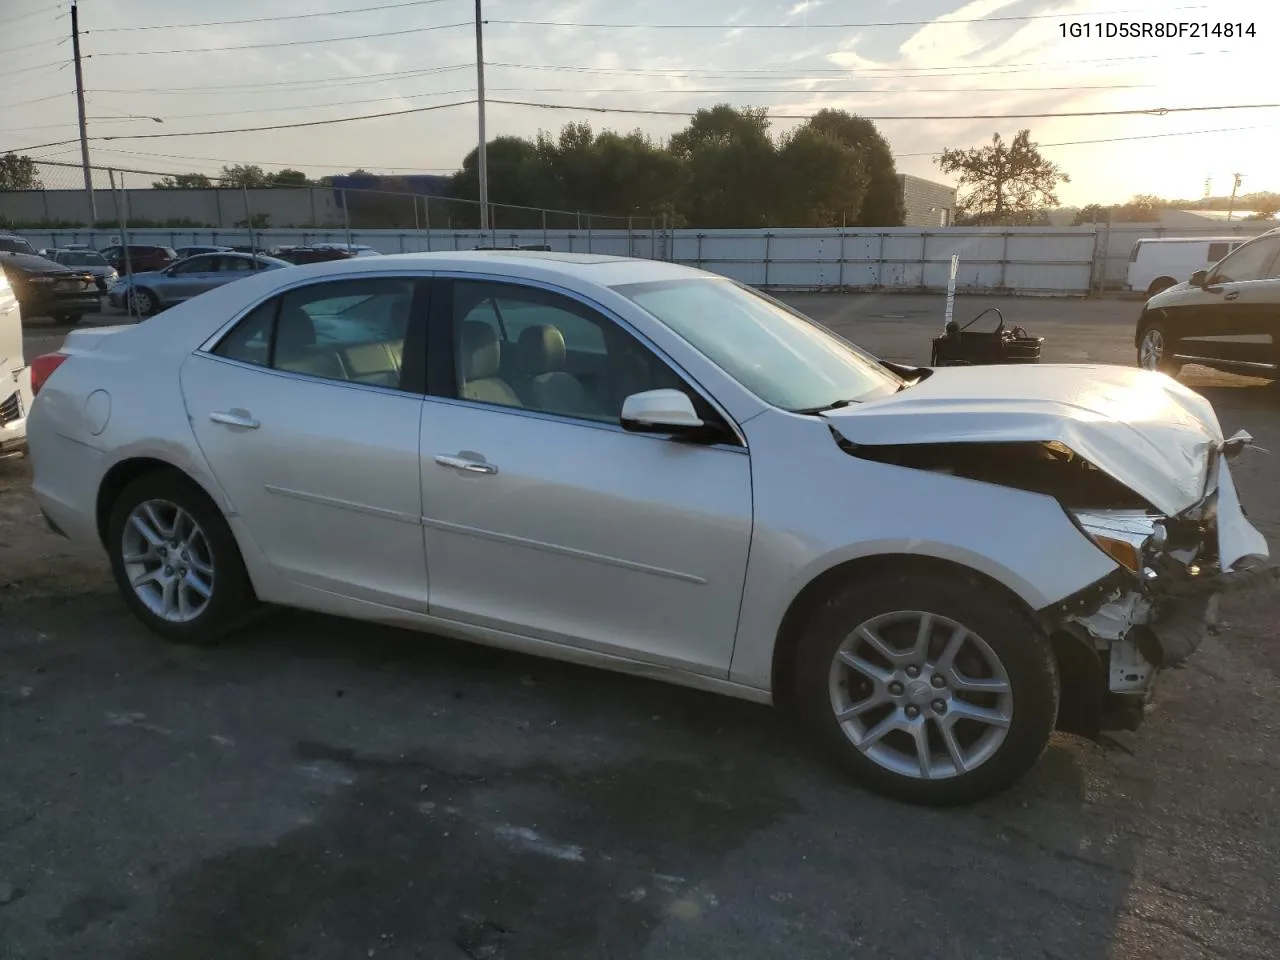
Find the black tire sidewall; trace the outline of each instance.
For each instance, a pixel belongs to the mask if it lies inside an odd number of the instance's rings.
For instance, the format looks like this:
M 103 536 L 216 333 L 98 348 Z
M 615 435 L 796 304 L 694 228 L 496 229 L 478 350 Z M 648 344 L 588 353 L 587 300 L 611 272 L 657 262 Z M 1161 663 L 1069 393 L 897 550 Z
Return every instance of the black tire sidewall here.
M 254 605 L 254 595 L 235 539 L 220 511 L 201 488 L 177 471 L 165 470 L 147 474 L 129 483 L 117 498 L 109 515 L 106 547 L 113 575 L 120 591 L 129 607 L 149 629 L 167 639 L 181 643 L 198 644 L 211 643 L 247 617 Z M 185 623 L 173 623 L 155 616 L 137 596 L 129 582 L 122 558 L 122 534 L 129 515 L 139 504 L 149 500 L 167 500 L 188 512 L 204 531 L 212 556 L 215 571 L 213 591 L 208 607 L 198 618 Z
M 1043 752 L 1056 724 L 1059 694 L 1056 664 L 1049 640 L 1030 617 L 1014 600 L 974 577 L 926 572 L 876 577 L 838 589 L 811 615 L 797 650 L 796 685 L 801 713 L 858 780 L 874 791 L 907 802 L 944 806 L 970 802 L 1005 790 L 1031 768 Z M 1014 711 L 1008 734 L 996 753 L 977 769 L 956 777 L 934 780 L 909 778 L 885 769 L 861 753 L 848 739 L 836 721 L 829 697 L 828 678 L 835 652 L 853 629 L 867 620 L 886 612 L 920 610 L 951 618 L 982 638 L 1001 660 L 1013 687 Z

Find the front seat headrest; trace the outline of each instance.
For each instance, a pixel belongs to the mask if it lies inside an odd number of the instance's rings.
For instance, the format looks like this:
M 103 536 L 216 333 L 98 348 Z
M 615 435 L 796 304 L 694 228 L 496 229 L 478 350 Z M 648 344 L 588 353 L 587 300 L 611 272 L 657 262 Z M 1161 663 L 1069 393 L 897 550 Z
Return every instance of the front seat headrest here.
M 501 364 L 501 345 L 496 331 L 489 324 L 479 321 L 465 321 L 461 324 L 460 335 L 460 358 L 464 381 L 471 381 L 492 377 L 499 372 Z
M 566 345 L 562 332 L 554 325 L 533 325 L 522 331 L 517 344 L 523 370 L 529 377 L 563 370 L 566 365 Z

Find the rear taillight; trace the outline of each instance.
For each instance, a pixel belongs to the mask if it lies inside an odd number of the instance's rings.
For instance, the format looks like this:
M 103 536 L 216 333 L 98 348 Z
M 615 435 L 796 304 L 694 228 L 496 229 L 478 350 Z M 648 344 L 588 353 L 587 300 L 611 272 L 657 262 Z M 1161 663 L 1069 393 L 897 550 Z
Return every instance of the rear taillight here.
M 33 397 L 41 388 L 58 367 L 67 359 L 67 353 L 55 352 L 41 355 L 33 359 L 30 365 L 31 373 L 31 388 Z

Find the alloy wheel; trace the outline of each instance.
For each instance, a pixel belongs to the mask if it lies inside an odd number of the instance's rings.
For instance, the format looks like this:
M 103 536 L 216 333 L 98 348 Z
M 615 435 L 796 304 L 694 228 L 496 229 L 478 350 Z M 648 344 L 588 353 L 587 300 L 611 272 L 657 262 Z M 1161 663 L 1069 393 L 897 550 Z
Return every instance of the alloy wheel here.
M 1139 363 L 1142 368 L 1151 371 L 1158 371 L 1164 358 L 1165 345 L 1162 331 L 1155 328 L 1146 330 L 1139 345 Z
M 156 616 L 171 623 L 186 623 L 196 619 L 206 610 L 213 594 L 215 573 L 212 552 L 205 533 L 189 512 L 166 500 L 148 500 L 136 506 L 126 521 L 121 540 L 121 557 L 129 584 L 140 601 Z
M 904 777 L 933 780 L 951 778 L 972 772 L 992 758 L 1006 738 L 1013 719 L 1013 693 L 1009 677 L 997 654 L 982 638 L 954 620 L 924 611 L 896 611 L 868 619 L 847 635 L 832 660 L 828 682 L 831 707 L 841 730 L 858 751 L 882 768 Z

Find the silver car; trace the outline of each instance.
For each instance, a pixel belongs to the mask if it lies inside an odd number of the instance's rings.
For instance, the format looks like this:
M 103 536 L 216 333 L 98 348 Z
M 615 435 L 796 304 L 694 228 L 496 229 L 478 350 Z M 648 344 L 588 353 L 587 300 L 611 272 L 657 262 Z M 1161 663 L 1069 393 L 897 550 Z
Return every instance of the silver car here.
M 188 300 L 204 292 L 262 271 L 293 267 L 285 261 L 259 254 L 223 252 L 214 254 L 202 254 L 179 261 L 160 271 L 137 273 L 119 280 L 108 290 L 108 302 L 116 308 L 125 309 L 131 304 L 140 316 L 147 316 Z
M 499 251 L 383 256 L 268 271 L 179 306 L 169 322 L 72 331 L 61 354 L 44 358 L 29 431 L 36 497 L 53 530 L 104 547 L 125 601 L 147 626 L 172 641 L 202 643 L 239 628 L 260 601 L 409 627 L 798 708 L 821 740 L 868 786 L 908 801 L 955 804 L 1004 788 L 1035 763 L 1055 727 L 1088 735 L 1138 721 L 1158 670 L 1187 659 L 1214 614 L 1218 591 L 1266 581 L 1268 544 L 1243 515 L 1229 466 L 1249 438 L 1224 438 L 1209 402 L 1162 374 L 1121 367 L 1068 365 L 915 368 L 880 361 L 781 303 L 725 278 L 663 262 L 568 254 Z

